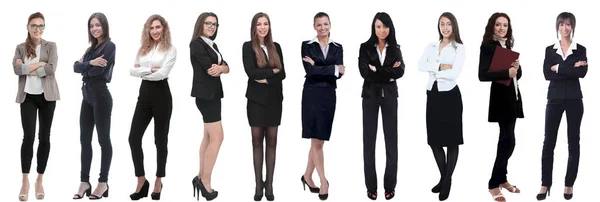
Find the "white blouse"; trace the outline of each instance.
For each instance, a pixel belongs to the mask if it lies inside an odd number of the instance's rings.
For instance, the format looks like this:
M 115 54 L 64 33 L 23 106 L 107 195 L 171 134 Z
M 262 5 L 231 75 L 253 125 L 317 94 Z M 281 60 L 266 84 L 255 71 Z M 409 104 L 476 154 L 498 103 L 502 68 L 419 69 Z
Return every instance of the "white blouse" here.
M 42 94 L 44 92 L 42 84 L 41 79 L 40 77 L 36 76 L 27 75 L 24 91 L 25 92 L 29 94 L 38 95 Z M 39 62 L 41 51 L 41 45 L 37 45 L 35 50 L 36 52 L 36 57 L 34 58 L 27 58 L 24 62 L 24 64 L 28 64 L 26 65 L 37 63 Z M 39 68 L 44 68 L 43 66 Z
M 159 50 L 159 46 L 157 45 L 149 52 L 146 55 L 140 56 L 136 59 L 135 64 L 139 64 L 140 67 L 134 67 L 136 66 L 130 68 L 130 75 L 134 77 L 140 77 L 144 80 L 157 81 L 162 80 L 167 78 L 176 61 L 177 50 L 173 45 L 168 52 L 164 52 Z M 152 67 L 160 67 L 157 71 L 153 72 L 151 71 Z
M 454 42 L 450 43 L 441 49 L 440 53 L 440 42 L 436 42 L 428 45 L 425 50 L 419 62 L 419 70 L 425 72 L 429 72 L 429 78 L 427 86 L 427 90 L 431 90 L 435 81 L 437 81 L 438 91 L 448 91 L 454 88 L 457 84 L 457 80 L 461 72 L 465 59 L 465 50 L 464 45 Z M 452 69 L 443 70 L 439 70 L 441 64 L 448 64 L 452 65 Z

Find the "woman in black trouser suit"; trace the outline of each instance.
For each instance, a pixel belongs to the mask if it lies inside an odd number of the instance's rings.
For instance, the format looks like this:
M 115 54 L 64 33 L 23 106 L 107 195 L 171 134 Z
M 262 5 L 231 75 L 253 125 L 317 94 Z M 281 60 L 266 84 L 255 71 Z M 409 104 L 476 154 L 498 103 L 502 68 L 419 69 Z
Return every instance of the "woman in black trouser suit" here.
M 504 48 L 511 49 L 514 42 L 512 34 L 512 29 L 508 15 L 501 13 L 495 13 L 489 18 L 483 39 L 480 49 L 479 72 L 479 80 L 484 82 L 491 81 L 488 122 L 498 122 L 500 131 L 496 157 L 491 177 L 489 181 L 488 188 L 495 201 L 504 201 L 505 199 L 501 192 L 500 188 L 504 188 L 513 193 L 521 193 L 517 187 L 510 184 L 507 180 L 507 171 L 508 161 L 512 154 L 515 146 L 515 135 L 514 131 L 517 118 L 524 118 L 522 106 L 522 100 L 517 80 L 521 78 L 522 72 L 518 59 L 512 62 L 512 66 L 508 69 L 499 71 L 489 72 L 492 59 L 496 48 Z M 504 85 L 503 81 L 510 81 L 509 86 Z
M 566 115 L 568 127 L 568 149 L 569 153 L 567 171 L 565 178 L 565 183 L 564 198 L 568 200 L 573 197 L 573 188 L 577 175 L 579 163 L 580 151 L 579 138 L 580 140 L 580 127 L 584 109 L 582 99 L 583 96 L 580 85 L 579 78 L 584 78 L 588 70 L 586 48 L 572 40 L 574 34 L 576 22 L 575 17 L 572 13 L 563 12 L 556 18 L 556 31 L 560 36 L 560 40 L 546 48 L 543 70 L 545 78 L 550 81 L 547 98 L 545 125 L 545 136 L 542 153 L 542 186 L 537 197 L 538 200 L 543 200 L 550 191 L 552 184 L 552 176 L 554 149 L 556 145 L 558 129 L 564 112 L 566 111 Z
M 394 197 L 397 178 L 398 148 L 397 135 L 397 100 L 398 94 L 396 80 L 403 76 L 405 66 L 400 48 L 396 41 L 395 30 L 390 16 L 386 13 L 381 12 L 376 14 L 371 25 L 372 34 L 369 40 L 360 46 L 359 59 L 359 68 L 361 75 L 364 79 L 362 94 L 363 124 L 363 142 L 365 182 L 367 190 L 367 196 L 374 201 L 377 197 L 377 179 L 375 163 L 375 150 L 379 108 L 381 108 L 386 151 L 386 166 L 384 180 L 385 198 L 390 199 Z
M 160 199 L 160 194 L 162 190 L 162 179 L 165 175 L 166 164 L 168 151 L 167 147 L 170 122 L 172 110 L 172 98 L 167 78 L 176 61 L 176 48 L 171 44 L 170 31 L 168 23 L 161 15 L 153 15 L 149 17 L 144 26 L 144 31 L 142 35 L 142 44 L 138 52 L 134 66 L 130 68 L 130 72 L 131 76 L 142 78 L 142 82 L 140 87 L 138 100 L 132 122 L 129 136 L 129 140 L 135 171 L 135 175 L 138 179 L 136 192 L 130 195 L 131 200 L 137 200 L 143 197 L 147 197 L 149 190 L 149 182 L 146 180 L 144 168 L 144 157 L 142 147 L 142 138 L 151 120 L 154 118 L 154 132 L 157 155 L 157 164 L 156 179 L 154 185 L 154 189 L 151 195 L 152 199 L 156 200 Z
M 115 44 L 110 40 L 108 22 L 104 14 L 100 13 L 95 13 L 88 19 L 88 34 L 91 45 L 81 59 L 74 64 L 74 72 L 79 73 L 83 76 L 83 84 L 82 88 L 83 98 L 80 116 L 80 138 L 82 150 L 81 155 L 81 183 L 78 192 L 74 195 L 73 199 L 81 199 L 87 194 L 90 199 L 100 199 L 103 197 L 108 197 L 108 192 L 109 188 L 107 182 L 112 156 L 112 147 L 110 137 L 111 116 L 113 101 L 110 93 L 107 87 L 107 83 L 111 81 L 113 68 L 115 61 Z M 101 158 L 101 165 L 99 183 L 93 193 L 91 193 L 91 186 L 89 182 L 89 175 L 92 158 L 92 146 L 91 144 L 94 126 L 96 127 L 98 138 L 102 153 Z

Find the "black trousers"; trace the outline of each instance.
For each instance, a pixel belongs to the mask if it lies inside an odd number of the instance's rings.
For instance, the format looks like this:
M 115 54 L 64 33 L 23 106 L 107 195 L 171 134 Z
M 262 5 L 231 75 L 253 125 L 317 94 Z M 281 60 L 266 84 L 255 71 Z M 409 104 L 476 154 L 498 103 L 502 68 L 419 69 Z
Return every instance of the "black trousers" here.
M 546 107 L 545 128 L 545 135 L 542 154 L 542 186 L 552 186 L 553 157 L 557 139 L 557 135 L 563 112 L 566 111 L 567 127 L 568 150 L 569 154 L 567 166 L 567 171 L 565 179 L 565 186 L 569 188 L 573 186 L 577 176 L 580 156 L 580 146 L 579 142 L 580 138 L 580 127 L 584 110 L 582 99 L 549 99 Z
M 393 96 L 385 97 L 378 96 L 371 98 L 364 98 L 362 102 L 363 116 L 363 150 L 364 166 L 365 182 L 368 192 L 377 192 L 377 178 L 375 162 L 375 151 L 379 109 L 381 108 L 382 113 L 383 127 L 386 151 L 386 167 L 384 177 L 384 189 L 387 191 L 391 191 L 395 190 L 397 179 L 398 150 L 397 125 L 397 108 L 398 104 L 397 97 Z
M 144 80 L 140 86 L 139 95 L 132 122 L 129 137 L 129 143 L 132 155 L 136 177 L 145 176 L 144 163 L 144 156 L 142 148 L 142 138 L 151 120 L 154 118 L 154 133 L 157 156 L 157 166 L 156 177 L 165 177 L 165 173 L 168 150 L 167 147 L 169 129 L 172 110 L 172 98 L 167 79 L 159 81 L 150 81 Z
M 95 82 L 85 82 L 82 88 L 83 98 L 80 115 L 80 126 L 81 158 L 81 173 L 80 178 L 82 182 L 89 182 L 89 176 L 92 157 L 92 145 L 91 145 L 94 127 L 95 127 L 98 135 L 98 139 L 101 149 L 101 165 L 99 182 L 107 182 L 112 158 L 112 146 L 110 137 L 111 115 L 113 104 L 111 95 L 105 83 L 107 82 L 97 81 Z
M 514 130 L 515 128 L 516 118 L 509 121 L 504 121 L 498 122 L 500 131 L 498 143 L 497 148 L 497 152 L 495 161 L 488 187 L 489 189 L 493 189 L 498 187 L 503 183 L 507 182 L 507 170 L 508 162 L 514 150 L 515 146 L 515 135 Z
M 37 116 L 39 113 L 39 125 L 40 123 L 38 138 L 39 139 L 37 153 L 37 172 L 40 174 L 44 174 L 49 156 L 50 148 L 50 134 L 56 103 L 56 101 L 46 101 L 43 94 L 38 95 L 26 94 L 24 102 L 20 104 L 21 112 L 21 119 L 23 131 L 23 141 L 21 147 L 21 161 L 22 173 L 28 174 L 30 171 L 33 155 L 33 149 L 35 138 Z

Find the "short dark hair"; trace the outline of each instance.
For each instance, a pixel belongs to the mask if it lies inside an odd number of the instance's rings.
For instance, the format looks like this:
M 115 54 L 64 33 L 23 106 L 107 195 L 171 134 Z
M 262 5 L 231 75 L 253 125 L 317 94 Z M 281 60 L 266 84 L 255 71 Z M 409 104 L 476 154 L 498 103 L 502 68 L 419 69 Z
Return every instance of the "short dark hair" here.
M 563 12 L 559 14 L 556 19 L 556 29 L 557 35 L 559 35 L 558 31 L 559 27 L 560 24 L 565 23 L 570 23 L 572 28 L 572 36 L 574 36 L 576 24 L 576 20 L 575 15 L 569 12 Z

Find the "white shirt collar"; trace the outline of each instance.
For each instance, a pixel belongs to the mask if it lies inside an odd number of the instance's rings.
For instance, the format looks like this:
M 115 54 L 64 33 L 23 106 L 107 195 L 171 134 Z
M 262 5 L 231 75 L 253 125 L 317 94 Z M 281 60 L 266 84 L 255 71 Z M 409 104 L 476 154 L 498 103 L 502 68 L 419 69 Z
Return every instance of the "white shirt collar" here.
M 337 46 L 338 46 L 337 42 L 334 41 L 330 38 L 332 37 L 328 37 L 328 44 L 334 43 L 333 44 Z M 311 44 L 315 42 L 318 42 L 318 37 L 314 37 L 314 38 L 307 43 L 307 44 Z
M 206 43 L 212 47 L 214 43 L 213 40 L 210 39 L 210 38 L 203 36 L 200 37 L 206 42 Z
M 563 55 L 563 52 L 561 48 L 560 41 L 559 39 L 554 45 L 554 47 L 553 48 L 557 50 L 556 53 L 560 55 L 563 59 L 564 60 L 570 55 L 573 53 L 573 50 L 577 50 L 577 43 L 573 40 L 571 40 L 571 44 L 570 45 L 569 50 L 567 50 L 567 54 L 565 55 Z

